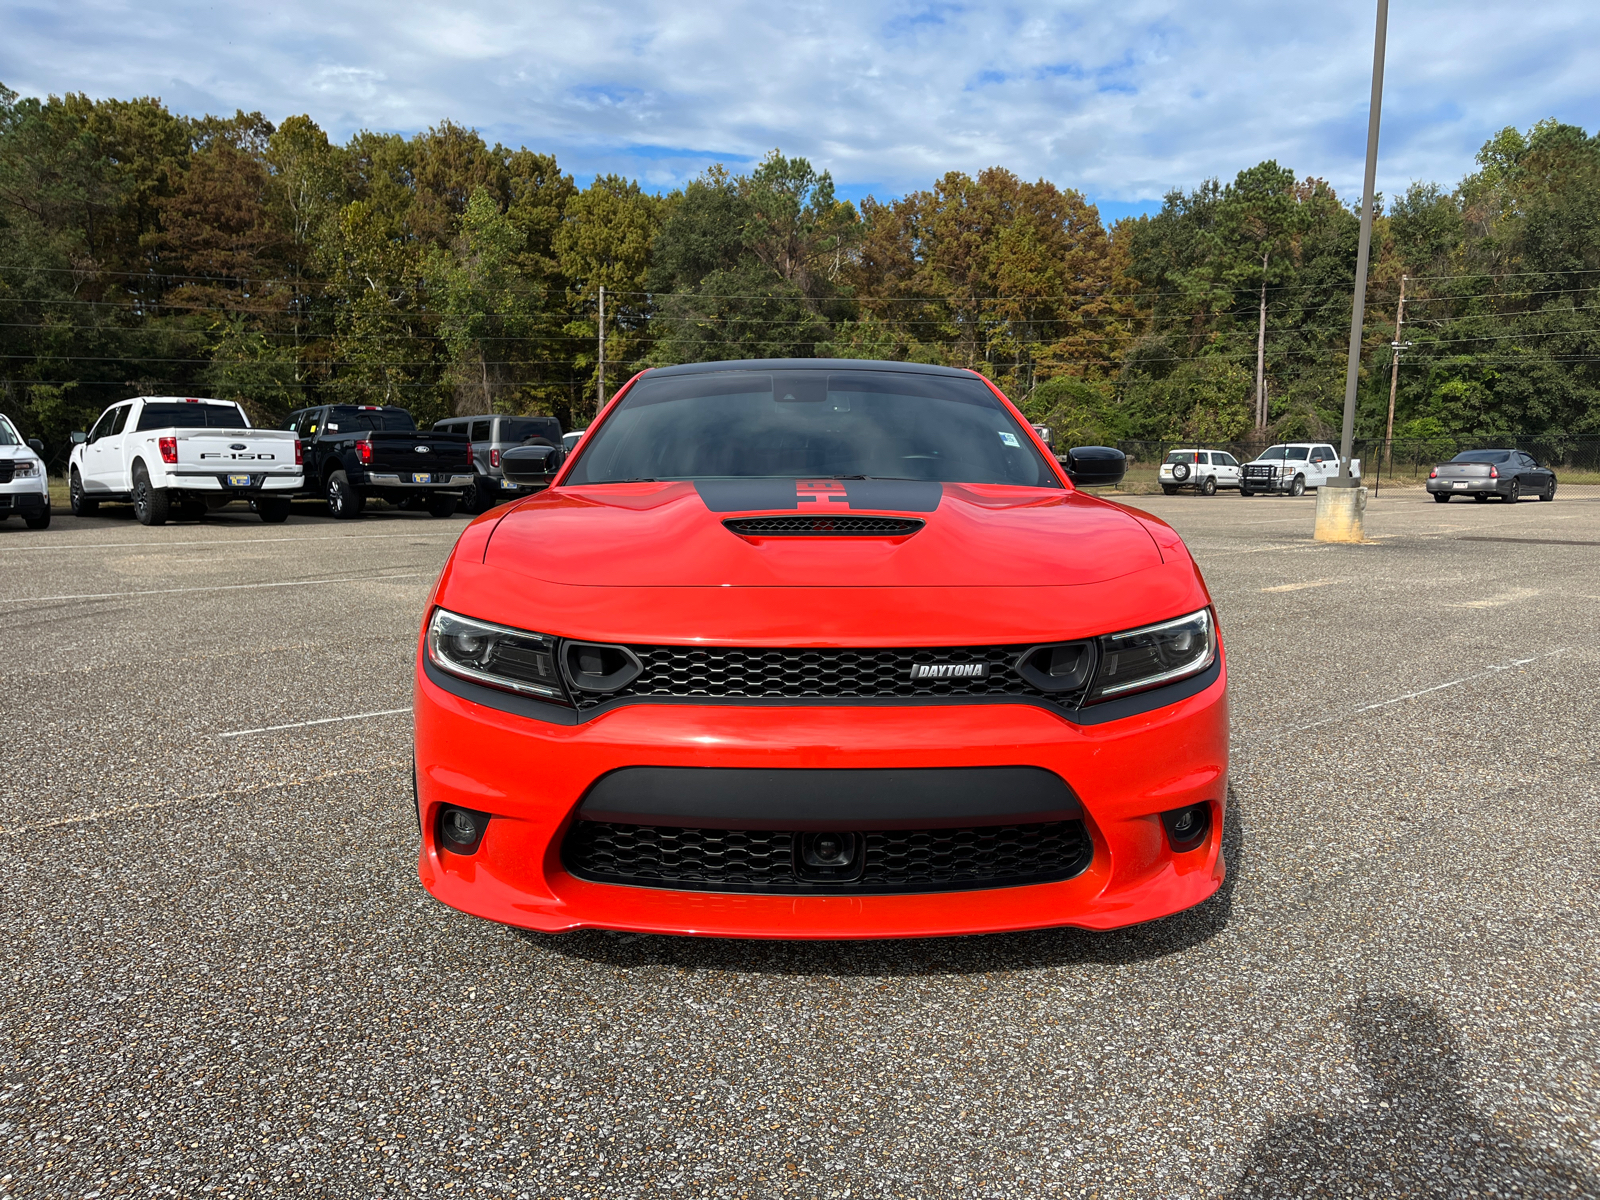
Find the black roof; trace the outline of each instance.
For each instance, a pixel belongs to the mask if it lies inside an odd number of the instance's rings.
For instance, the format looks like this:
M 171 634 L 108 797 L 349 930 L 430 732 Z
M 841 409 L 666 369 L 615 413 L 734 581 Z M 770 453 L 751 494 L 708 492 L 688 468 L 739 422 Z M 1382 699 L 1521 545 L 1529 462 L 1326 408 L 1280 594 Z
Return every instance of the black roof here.
M 749 359 L 675 365 L 649 369 L 648 376 L 697 374 L 724 371 L 783 371 L 796 370 L 875 371 L 925 374 L 971 378 L 976 374 L 966 369 L 907 362 L 880 360 L 793 358 L 789 359 Z

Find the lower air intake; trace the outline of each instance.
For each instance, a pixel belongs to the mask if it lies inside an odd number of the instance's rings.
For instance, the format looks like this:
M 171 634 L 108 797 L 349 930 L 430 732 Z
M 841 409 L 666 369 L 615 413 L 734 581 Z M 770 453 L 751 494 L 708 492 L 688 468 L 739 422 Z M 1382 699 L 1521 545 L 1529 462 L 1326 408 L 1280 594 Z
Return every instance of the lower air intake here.
M 697 829 L 582 821 L 575 822 L 563 846 L 563 864 L 573 876 L 597 882 L 693 891 L 784 894 L 883 894 L 970 890 L 1060 881 L 1073 878 L 1088 867 L 1094 852 L 1081 820 L 954 829 L 867 831 L 862 835 L 865 860 L 859 878 L 837 884 L 802 879 L 795 868 L 796 831 Z
M 731 532 L 748 537 L 797 536 L 851 536 L 882 537 L 907 536 L 920 530 L 925 523 L 922 519 L 839 515 L 835 516 L 783 516 L 727 519 L 723 523 Z

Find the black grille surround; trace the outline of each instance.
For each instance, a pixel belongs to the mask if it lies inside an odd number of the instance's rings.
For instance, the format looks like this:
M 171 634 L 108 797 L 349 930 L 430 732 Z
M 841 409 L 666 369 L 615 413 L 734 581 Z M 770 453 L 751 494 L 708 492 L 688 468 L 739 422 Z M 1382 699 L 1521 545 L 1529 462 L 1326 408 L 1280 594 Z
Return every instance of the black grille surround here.
M 1093 859 L 1093 844 L 1080 820 L 956 829 L 866 831 L 863 835 L 865 858 L 861 878 L 846 883 L 807 882 L 794 871 L 796 831 L 704 829 L 620 824 L 579 820 L 573 823 L 562 845 L 562 866 L 575 877 L 594 882 L 685 891 L 825 895 L 896 894 L 974 890 L 1064 881 L 1083 873 Z
M 644 666 L 644 672 L 623 690 L 603 696 L 580 695 L 576 699 L 580 712 L 620 700 L 722 699 L 750 700 L 909 699 L 1021 699 L 1074 709 L 1082 695 L 1047 693 L 1028 683 L 1014 668 L 1032 643 L 1008 645 L 929 648 L 771 648 L 753 647 L 628 645 Z M 914 664 L 988 664 L 987 677 L 911 680 Z
M 912 535 L 923 528 L 925 523 L 922 519 L 884 516 L 809 515 L 805 516 L 774 516 L 731 518 L 722 522 L 734 534 L 746 537 L 814 536 L 847 537 L 899 537 Z

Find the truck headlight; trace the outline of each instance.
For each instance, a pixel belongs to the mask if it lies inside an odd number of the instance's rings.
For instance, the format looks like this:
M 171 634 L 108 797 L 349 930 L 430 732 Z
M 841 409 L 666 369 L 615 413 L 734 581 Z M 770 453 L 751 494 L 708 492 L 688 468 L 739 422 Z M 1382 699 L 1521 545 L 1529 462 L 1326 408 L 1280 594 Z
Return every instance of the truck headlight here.
M 39 474 L 38 464 L 31 460 L 16 460 L 13 469 L 14 477 L 33 477 Z
M 564 704 L 570 704 L 557 667 L 557 640 L 547 635 L 491 624 L 436 608 L 429 624 L 426 641 L 427 658 L 439 669 L 479 683 Z
M 1215 624 L 1210 609 L 1203 609 L 1187 616 L 1099 638 L 1099 660 L 1092 685 L 1083 702 L 1089 704 L 1184 679 L 1206 670 L 1216 658 Z

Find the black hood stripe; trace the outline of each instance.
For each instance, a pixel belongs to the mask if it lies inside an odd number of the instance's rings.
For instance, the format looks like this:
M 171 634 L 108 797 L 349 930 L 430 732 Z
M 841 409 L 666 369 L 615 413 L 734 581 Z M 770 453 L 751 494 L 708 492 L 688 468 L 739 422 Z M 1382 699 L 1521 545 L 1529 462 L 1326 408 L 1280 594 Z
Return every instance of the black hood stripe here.
M 845 510 L 859 510 L 899 512 L 934 512 L 942 499 L 943 486 L 940 482 L 888 480 L 807 480 L 763 478 L 695 481 L 694 486 L 710 512 L 722 513 L 788 510 L 825 512 Z

